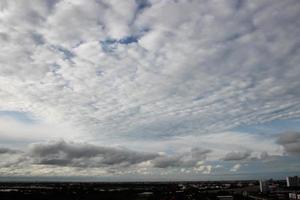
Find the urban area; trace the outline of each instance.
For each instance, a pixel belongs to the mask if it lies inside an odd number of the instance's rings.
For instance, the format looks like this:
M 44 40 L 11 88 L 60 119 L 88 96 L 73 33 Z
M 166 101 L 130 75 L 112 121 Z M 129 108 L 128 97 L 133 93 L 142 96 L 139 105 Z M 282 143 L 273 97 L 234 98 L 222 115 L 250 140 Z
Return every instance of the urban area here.
M 230 200 L 282 200 L 300 200 L 300 177 L 296 176 L 286 177 L 286 180 L 265 180 L 231 181 L 210 181 L 188 182 L 132 182 L 124 183 L 76 182 L 0 182 L 0 200 L 23 199 L 62 199 L 66 200 L 70 199 L 75 200 L 85 199 L 114 200 L 120 199 L 147 200 Z

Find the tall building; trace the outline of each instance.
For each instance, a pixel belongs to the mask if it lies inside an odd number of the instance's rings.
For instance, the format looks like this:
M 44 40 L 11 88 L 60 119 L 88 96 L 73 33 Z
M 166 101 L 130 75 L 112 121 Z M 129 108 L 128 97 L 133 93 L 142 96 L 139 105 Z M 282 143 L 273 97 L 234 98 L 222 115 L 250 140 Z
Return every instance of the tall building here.
M 260 192 L 265 193 L 269 192 L 269 182 L 266 180 L 260 180 Z
M 295 187 L 300 186 L 300 177 L 296 176 L 292 176 L 294 177 L 286 177 L 287 187 Z

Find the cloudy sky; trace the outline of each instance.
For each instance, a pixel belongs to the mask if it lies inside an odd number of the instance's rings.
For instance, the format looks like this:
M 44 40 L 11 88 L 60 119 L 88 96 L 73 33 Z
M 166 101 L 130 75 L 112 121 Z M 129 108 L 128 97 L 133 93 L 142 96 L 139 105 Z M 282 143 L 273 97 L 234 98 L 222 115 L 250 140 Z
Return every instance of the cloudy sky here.
M 104 180 L 186 180 L 238 178 L 282 177 L 286 175 L 300 174 L 300 0 L 83 0 L 0 0 L 0 176 L 92 176 Z

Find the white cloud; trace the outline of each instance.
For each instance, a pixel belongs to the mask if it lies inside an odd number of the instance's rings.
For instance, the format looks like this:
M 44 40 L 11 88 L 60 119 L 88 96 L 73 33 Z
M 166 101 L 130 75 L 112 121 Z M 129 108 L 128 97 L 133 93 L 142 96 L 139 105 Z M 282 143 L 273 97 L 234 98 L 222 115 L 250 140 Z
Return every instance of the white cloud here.
M 235 164 L 230 170 L 231 172 L 235 172 L 240 170 L 241 166 L 241 164 L 237 163 L 239 164 Z
M 77 141 L 82 139 L 82 133 L 75 130 L 71 126 L 66 124 L 66 123 L 62 125 L 47 123 L 36 121 L 29 122 L 29 123 L 16 120 L 10 117 L 6 117 L 0 116 L 0 136 L 1 140 L 0 145 L 8 145 L 13 146 L 20 145 L 25 146 L 33 142 L 49 140 L 58 139 L 69 139 Z M 88 140 L 90 136 L 86 136 L 86 140 Z
M 194 168 L 195 172 L 196 171 L 202 172 L 204 174 L 210 174 L 213 168 L 211 165 L 201 165 Z
M 1 107 L 7 107 L 5 102 L 10 101 L 9 108 L 17 110 L 23 109 L 47 120 L 55 120 L 59 123 L 71 121 L 93 132 L 100 130 L 106 134 L 141 134 L 142 130 L 149 135 L 175 135 L 195 132 L 214 132 L 226 130 L 244 124 L 254 124 L 272 120 L 299 117 L 298 101 L 299 97 L 297 78 L 300 72 L 297 68 L 297 47 L 295 43 L 299 30 L 293 19 L 297 14 L 295 8 L 299 7 L 298 1 L 289 1 L 285 3 L 278 1 L 269 5 L 258 2 L 244 3 L 237 9 L 233 1 L 209 2 L 157 2 L 135 17 L 127 15 L 137 8 L 133 1 L 124 1 L 125 6 L 106 2 L 61 1 L 50 6 L 48 4 L 21 6 L 18 2 L 10 3 L 7 8 L 2 9 L 1 20 L 6 22 L 8 17 L 13 21 L 2 24 L 7 45 L 1 56 L 2 67 L 1 92 L 3 97 Z M 141 35 L 138 43 L 128 44 L 115 43 L 111 54 L 102 50 L 100 41 L 128 36 L 147 28 L 151 29 Z M 126 25 L 128 31 L 111 30 L 110 23 L 119 28 Z M 29 21 L 34 13 L 40 17 L 40 21 Z M 111 11 L 120 17 L 102 17 Z M 19 32 L 11 32 L 9 26 L 19 30 Z M 284 12 L 276 13 L 272 11 L 280 8 Z M 109 32 L 125 33 L 118 36 Z M 30 28 L 24 28 L 24 19 Z M 37 37 L 44 42 L 37 44 Z M 275 13 L 271 18 L 267 13 Z M 147 47 L 152 44 L 158 47 Z M 108 29 L 102 30 L 102 25 Z M 280 18 L 280 22 L 275 21 Z

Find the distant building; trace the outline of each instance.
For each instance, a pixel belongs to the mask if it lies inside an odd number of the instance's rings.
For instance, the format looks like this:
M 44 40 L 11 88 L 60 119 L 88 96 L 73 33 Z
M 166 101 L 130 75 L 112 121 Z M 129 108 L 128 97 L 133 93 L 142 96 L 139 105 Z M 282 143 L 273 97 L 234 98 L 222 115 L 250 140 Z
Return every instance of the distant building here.
M 216 197 L 220 200 L 233 200 L 233 196 L 228 195 L 226 196 L 218 196 Z
M 300 194 L 295 192 L 293 193 L 289 193 L 289 199 L 293 199 L 298 200 L 300 199 Z
M 260 191 L 261 193 L 265 193 L 269 192 L 269 182 L 266 180 L 260 180 Z
M 286 177 L 287 187 L 299 187 L 300 185 L 300 177 L 296 176 L 292 176 L 294 177 Z

